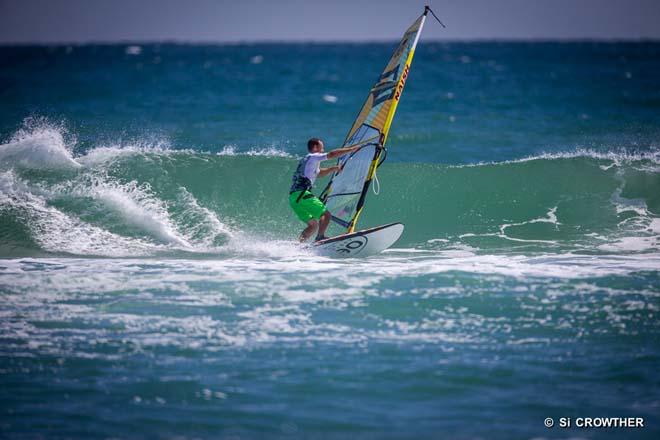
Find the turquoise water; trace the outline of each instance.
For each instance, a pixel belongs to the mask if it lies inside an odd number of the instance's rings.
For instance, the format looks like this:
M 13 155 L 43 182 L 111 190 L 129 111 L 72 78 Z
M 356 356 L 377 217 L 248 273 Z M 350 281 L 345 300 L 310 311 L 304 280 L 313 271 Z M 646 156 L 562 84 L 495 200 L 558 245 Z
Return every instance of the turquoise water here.
M 368 89 L 387 59 L 393 44 L 150 45 L 0 47 L 0 423 L 1 438 L 656 438 L 660 432 L 660 319 L 660 43 L 432 43 L 421 41 L 391 132 L 387 162 L 379 169 L 380 195 L 369 194 L 360 227 L 400 221 L 407 227 L 393 249 L 369 260 L 335 260 L 317 257 L 297 247 L 294 239 L 302 227 L 286 204 L 290 177 L 309 137 L 322 136 L 330 148 L 341 143 Z M 545 417 L 644 417 L 644 429 L 545 428 Z

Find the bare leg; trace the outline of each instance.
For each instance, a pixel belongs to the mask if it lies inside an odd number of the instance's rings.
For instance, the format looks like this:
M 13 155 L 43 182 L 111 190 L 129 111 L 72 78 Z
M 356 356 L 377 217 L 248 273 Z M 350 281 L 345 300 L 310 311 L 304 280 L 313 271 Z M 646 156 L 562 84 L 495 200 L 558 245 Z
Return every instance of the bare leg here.
M 328 226 L 331 219 L 331 213 L 327 210 L 320 218 L 319 224 L 319 228 L 317 236 L 317 240 L 319 238 L 323 238 L 325 234 L 325 232 Z
M 308 221 L 308 225 L 302 232 L 299 237 L 299 242 L 303 242 L 309 239 L 317 228 L 318 224 L 317 220 L 312 219 Z

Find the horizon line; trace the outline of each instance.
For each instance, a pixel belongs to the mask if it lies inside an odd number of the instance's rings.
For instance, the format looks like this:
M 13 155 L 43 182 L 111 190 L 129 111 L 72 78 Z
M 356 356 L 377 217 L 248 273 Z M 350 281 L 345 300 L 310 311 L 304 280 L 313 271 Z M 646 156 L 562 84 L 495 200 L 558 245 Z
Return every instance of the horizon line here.
M 81 46 L 144 45 L 156 45 L 161 44 L 166 45 L 215 46 L 239 46 L 288 44 L 307 45 L 356 44 L 394 44 L 400 40 L 396 39 L 348 40 L 296 40 L 286 39 L 278 40 L 274 39 L 254 40 L 198 40 L 170 39 L 154 40 L 150 39 L 140 40 L 125 39 L 121 40 L 53 41 L 42 41 L 38 40 L 32 41 L 0 42 L 0 47 L 14 47 L 37 46 L 45 47 L 62 46 Z M 614 37 L 610 38 L 594 37 L 575 38 L 571 37 L 557 37 L 521 38 L 517 37 L 505 38 L 498 37 L 492 38 L 450 38 L 437 38 L 420 40 L 420 44 L 427 43 L 567 43 L 660 43 L 660 38 L 652 37 Z

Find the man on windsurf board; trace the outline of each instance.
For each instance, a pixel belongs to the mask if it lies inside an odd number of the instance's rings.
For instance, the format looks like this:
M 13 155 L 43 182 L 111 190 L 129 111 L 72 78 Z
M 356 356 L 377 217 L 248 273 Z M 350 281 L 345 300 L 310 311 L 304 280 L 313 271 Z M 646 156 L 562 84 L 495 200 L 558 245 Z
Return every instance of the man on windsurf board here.
M 334 172 L 340 172 L 340 165 L 320 169 L 320 162 L 343 156 L 359 149 L 362 145 L 336 149 L 325 154 L 323 142 L 317 138 L 312 138 L 307 143 L 308 154 L 300 160 L 292 179 L 292 184 L 289 194 L 289 204 L 299 219 L 308 225 L 301 233 L 299 237 L 300 242 L 307 241 L 318 227 L 318 231 L 315 241 L 322 240 L 331 218 L 331 214 L 322 201 L 310 192 L 317 177 L 322 177 Z

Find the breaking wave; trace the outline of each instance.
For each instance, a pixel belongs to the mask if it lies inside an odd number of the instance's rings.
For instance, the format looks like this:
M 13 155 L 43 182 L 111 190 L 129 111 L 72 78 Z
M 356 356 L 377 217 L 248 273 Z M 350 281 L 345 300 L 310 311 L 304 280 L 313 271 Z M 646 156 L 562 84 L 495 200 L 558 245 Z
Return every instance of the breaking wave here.
M 106 256 L 219 254 L 297 252 L 292 241 L 301 227 L 290 211 L 286 196 L 295 157 L 274 148 L 256 148 L 242 153 L 229 145 L 218 154 L 168 149 L 164 143 L 100 146 L 75 154 L 75 139 L 61 127 L 42 123 L 22 129 L 0 147 L 0 257 L 58 254 Z M 427 251 L 462 248 L 494 252 L 577 251 L 585 253 L 631 253 L 657 252 L 660 240 L 660 154 L 656 151 L 634 154 L 627 152 L 600 153 L 587 149 L 557 154 L 547 154 L 513 161 L 456 166 L 437 164 L 389 163 L 378 172 L 382 188 L 380 196 L 371 195 L 360 225 L 369 226 L 400 220 L 407 228 L 397 247 Z

